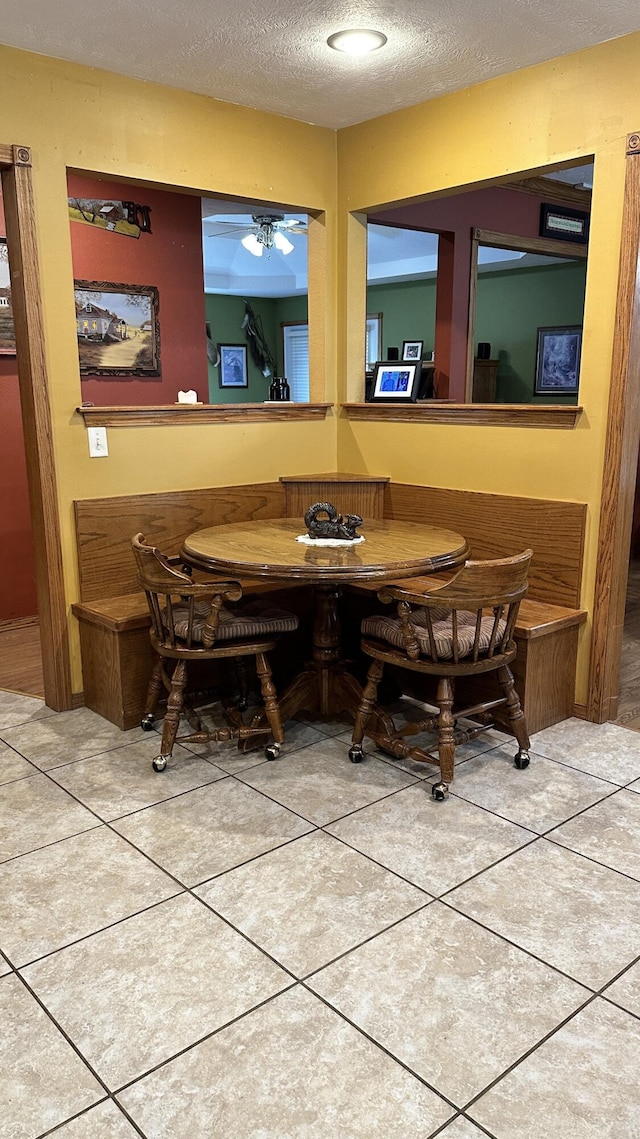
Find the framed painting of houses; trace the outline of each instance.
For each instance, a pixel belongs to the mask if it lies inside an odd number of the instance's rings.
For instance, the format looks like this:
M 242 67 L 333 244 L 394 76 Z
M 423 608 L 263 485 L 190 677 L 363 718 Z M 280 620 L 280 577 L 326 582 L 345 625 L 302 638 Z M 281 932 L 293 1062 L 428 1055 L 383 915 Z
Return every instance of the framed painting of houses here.
M 159 303 L 158 289 L 154 286 L 145 286 L 76 280 L 74 284 L 76 325 L 80 370 L 81 375 L 155 377 L 160 376 Z
M 7 242 L 5 237 L 0 237 L 0 355 L 16 355 L 15 335 L 14 331 Z

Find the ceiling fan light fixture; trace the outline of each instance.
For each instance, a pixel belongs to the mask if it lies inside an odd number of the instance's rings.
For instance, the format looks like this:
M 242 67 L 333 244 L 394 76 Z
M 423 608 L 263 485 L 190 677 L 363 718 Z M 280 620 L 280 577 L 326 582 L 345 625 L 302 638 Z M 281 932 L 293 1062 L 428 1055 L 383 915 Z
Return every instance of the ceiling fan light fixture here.
M 254 256 L 261 257 L 263 252 L 263 244 L 258 239 L 257 234 L 251 233 L 242 238 L 241 244 Z
M 274 245 L 283 255 L 287 255 L 293 251 L 294 247 L 293 243 L 282 233 L 280 231 L 276 231 L 273 236 Z
M 363 56 L 384 46 L 387 42 L 387 37 L 380 31 L 369 29 L 358 28 L 356 29 L 345 29 L 332 34 L 327 39 L 328 46 L 338 51 L 355 56 Z

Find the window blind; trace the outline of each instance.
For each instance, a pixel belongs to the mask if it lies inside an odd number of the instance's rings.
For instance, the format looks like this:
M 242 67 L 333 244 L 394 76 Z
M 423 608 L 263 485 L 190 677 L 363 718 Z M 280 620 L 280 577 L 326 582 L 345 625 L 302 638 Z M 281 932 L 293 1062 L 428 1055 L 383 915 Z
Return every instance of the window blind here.
M 308 324 L 283 325 L 284 343 L 284 373 L 290 387 L 292 402 L 309 402 L 309 347 Z

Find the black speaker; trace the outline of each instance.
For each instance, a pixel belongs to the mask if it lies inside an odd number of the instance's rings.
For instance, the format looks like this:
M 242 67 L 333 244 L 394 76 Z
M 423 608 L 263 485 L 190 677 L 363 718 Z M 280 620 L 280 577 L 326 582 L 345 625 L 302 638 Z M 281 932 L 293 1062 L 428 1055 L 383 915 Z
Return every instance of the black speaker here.
M 399 361 L 399 347 L 388 347 L 386 357 L 387 361 Z
M 491 357 L 491 347 L 490 343 L 486 342 L 479 342 L 477 348 L 477 358 L 481 360 L 489 360 Z

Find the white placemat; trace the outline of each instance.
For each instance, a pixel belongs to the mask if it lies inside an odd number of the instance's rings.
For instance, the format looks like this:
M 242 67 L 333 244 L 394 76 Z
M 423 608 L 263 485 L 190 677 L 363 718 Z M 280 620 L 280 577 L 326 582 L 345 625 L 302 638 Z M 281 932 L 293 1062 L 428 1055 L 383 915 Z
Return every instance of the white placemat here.
M 366 540 L 364 536 L 360 536 L 353 539 L 315 538 L 310 537 L 307 533 L 296 537 L 296 541 L 306 545 L 320 547 L 349 547 L 362 542 Z

